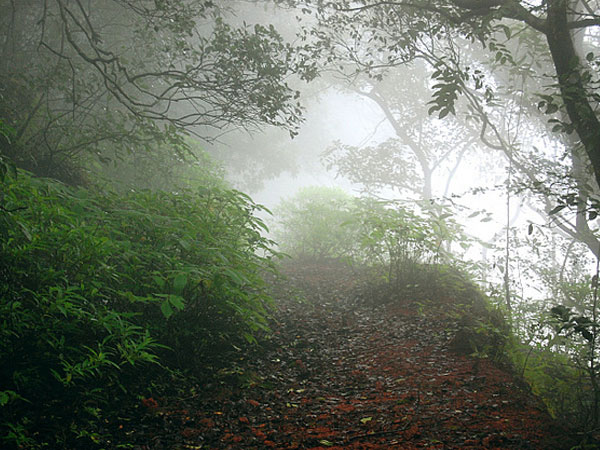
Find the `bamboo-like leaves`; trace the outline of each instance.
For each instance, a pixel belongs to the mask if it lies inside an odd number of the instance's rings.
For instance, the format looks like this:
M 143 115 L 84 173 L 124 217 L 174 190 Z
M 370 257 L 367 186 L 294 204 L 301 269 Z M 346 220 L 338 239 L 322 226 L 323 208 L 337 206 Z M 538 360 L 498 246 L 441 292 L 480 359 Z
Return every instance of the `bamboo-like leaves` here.
M 0 290 L 1 294 L 0 311 L 4 324 L 0 331 L 0 364 L 7 369 L 0 378 L 0 403 L 15 403 L 15 411 L 28 411 L 30 400 L 37 411 L 53 411 L 45 416 L 57 417 L 52 426 L 58 429 L 72 420 L 61 420 L 62 415 L 82 410 L 100 394 L 111 397 L 110 389 L 141 389 L 131 382 L 131 370 L 146 370 L 148 365 L 160 361 L 162 368 L 192 371 L 204 368 L 208 358 L 214 366 L 224 354 L 224 349 L 257 344 L 256 335 L 268 331 L 266 318 L 270 301 L 262 274 L 273 269 L 270 242 L 259 233 L 265 226 L 253 213 L 263 209 L 240 192 L 214 187 L 197 193 L 186 191 L 175 193 L 142 191 L 120 194 L 70 189 L 59 183 L 33 178 L 23 172 L 17 177 L 6 178 L 2 186 L 4 211 L 0 213 Z M 18 359 L 25 371 L 11 364 Z

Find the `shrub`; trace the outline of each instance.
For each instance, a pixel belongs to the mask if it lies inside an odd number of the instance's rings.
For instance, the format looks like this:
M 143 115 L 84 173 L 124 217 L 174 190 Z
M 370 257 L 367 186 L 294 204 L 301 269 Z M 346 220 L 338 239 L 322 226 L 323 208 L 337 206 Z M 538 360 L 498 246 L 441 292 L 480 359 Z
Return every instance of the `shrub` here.
M 68 188 L 58 182 L 36 179 L 20 171 L 18 178 L 9 177 L 1 184 L 0 243 L 0 314 L 3 323 L 0 332 L 0 428 L 5 445 L 80 447 L 100 439 L 102 421 L 122 396 L 132 396 L 142 390 L 139 375 L 150 367 L 186 370 L 201 374 L 212 369 L 206 363 L 219 353 L 255 340 L 255 334 L 267 330 L 266 317 L 269 301 L 261 275 L 264 270 L 272 270 L 270 243 L 260 235 L 265 225 L 253 215 L 261 207 L 239 192 L 216 187 L 175 193 L 142 191 L 119 194 Z
M 296 195 L 289 199 L 282 201 L 275 211 L 279 221 L 279 225 L 275 233 L 275 237 L 282 251 L 295 257 L 326 258 L 338 258 L 351 255 L 356 247 L 358 239 L 355 228 L 348 223 L 352 220 L 353 198 L 340 189 L 320 186 L 302 188 Z
M 359 245 L 356 254 L 356 259 L 361 262 L 380 269 L 385 280 L 394 288 L 400 289 L 409 284 L 414 285 L 423 270 L 423 264 L 451 263 L 457 264 L 460 257 L 453 254 L 451 247 L 454 241 L 458 241 L 464 250 L 467 246 L 465 237 L 447 209 L 439 205 L 427 204 L 415 207 L 404 207 L 393 202 L 387 202 L 369 198 L 364 198 L 357 201 L 353 213 L 353 218 L 357 231 Z

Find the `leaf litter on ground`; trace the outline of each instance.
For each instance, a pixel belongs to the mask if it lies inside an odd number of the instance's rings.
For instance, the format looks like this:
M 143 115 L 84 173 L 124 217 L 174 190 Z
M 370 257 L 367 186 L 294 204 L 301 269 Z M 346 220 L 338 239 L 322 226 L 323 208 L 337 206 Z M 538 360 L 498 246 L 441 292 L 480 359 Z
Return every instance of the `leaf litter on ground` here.
M 143 431 L 131 431 L 129 437 L 138 449 L 180 448 L 185 449 L 423 449 L 567 449 L 575 445 L 567 430 L 553 420 L 540 403 L 509 370 L 487 359 L 458 354 L 450 350 L 450 342 L 456 330 L 451 318 L 445 317 L 443 304 L 427 314 L 409 302 L 396 302 L 374 306 L 356 302 L 356 273 L 340 264 L 290 264 L 286 266 L 287 286 L 277 286 L 278 307 L 272 327 L 274 331 L 266 353 L 241 357 L 239 373 L 247 375 L 245 387 L 224 383 L 206 386 L 188 399 L 162 399 L 162 404 L 148 410 Z M 291 298 L 297 290 L 304 291 L 306 301 L 300 302 Z

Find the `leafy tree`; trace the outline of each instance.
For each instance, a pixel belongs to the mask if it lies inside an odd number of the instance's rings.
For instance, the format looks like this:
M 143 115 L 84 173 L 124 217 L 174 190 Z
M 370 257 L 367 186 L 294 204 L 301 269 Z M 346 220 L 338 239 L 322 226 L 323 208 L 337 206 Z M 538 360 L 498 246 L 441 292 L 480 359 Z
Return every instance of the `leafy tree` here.
M 347 89 L 371 100 L 381 111 L 386 124 L 391 128 L 395 136 L 375 146 L 356 147 L 337 143 L 327 151 L 324 158 L 329 167 L 335 167 L 340 174 L 355 182 L 363 184 L 368 192 L 374 193 L 381 189 L 393 188 L 400 195 L 410 194 L 418 199 L 430 199 L 435 196 L 434 181 L 440 184 L 446 171 L 445 189 L 438 194 L 447 195 L 451 182 L 467 152 L 473 148 L 478 135 L 457 120 L 440 120 L 428 115 L 427 106 L 421 101 L 427 94 L 427 87 L 423 82 L 427 75 L 426 65 L 417 62 L 408 67 L 403 66 L 390 69 L 382 81 L 364 76 L 345 81 Z
M 428 49 L 451 50 L 457 37 L 462 37 L 471 42 L 479 41 L 494 53 L 499 62 L 508 64 L 515 62 L 506 45 L 498 41 L 498 32 L 504 33 L 509 41 L 514 35 L 506 23 L 518 23 L 543 35 L 554 67 L 557 84 L 553 93 L 544 99 L 548 114 L 563 106 L 569 121 L 562 124 L 565 131 L 576 131 L 594 171 L 596 181 L 600 181 L 600 124 L 594 110 L 596 99 L 594 91 L 597 81 L 594 64 L 595 56 L 592 52 L 583 59 L 578 55 L 571 32 L 581 29 L 593 30 L 600 25 L 597 2 L 582 1 L 550 0 L 541 4 L 511 0 L 450 0 L 438 2 L 434 5 L 427 1 L 405 2 L 401 0 L 386 2 L 364 0 L 357 2 L 342 1 L 335 3 L 300 1 L 305 7 L 304 11 L 315 14 L 319 26 L 307 31 L 315 43 L 314 49 L 325 53 L 325 61 L 334 62 L 337 56 L 354 50 L 364 35 L 371 44 L 356 60 L 360 71 L 380 78 L 384 69 L 419 58 L 427 58 Z M 445 62 L 444 57 L 431 77 L 437 83 L 432 87 L 433 93 L 431 112 L 438 112 L 440 118 L 455 112 L 455 103 L 459 95 L 465 94 L 464 86 L 470 82 L 477 90 L 486 89 L 476 68 L 467 66 L 456 71 Z M 283 3 L 297 3 L 292 0 Z
M 0 5 L 4 13 L 0 21 L 2 41 L 0 71 L 0 118 L 16 132 L 10 146 L 3 143 L 0 152 L 36 174 L 60 178 L 73 184 L 85 182 L 82 157 L 93 156 L 101 161 L 113 160 L 132 151 L 148 150 L 161 145 L 180 155 L 186 154 L 186 146 L 178 132 L 185 130 L 205 139 L 212 139 L 214 131 L 230 125 L 252 127 L 265 123 L 286 127 L 293 133 L 300 114 L 296 92 L 288 86 L 286 79 L 291 73 L 302 73 L 303 69 L 294 61 L 290 48 L 273 27 L 257 25 L 253 28 L 230 26 L 224 16 L 226 9 L 211 1 L 190 2 L 183 0 L 165 2 L 114 0 L 103 0 L 92 4 L 76 0 L 13 1 L 3 0 Z

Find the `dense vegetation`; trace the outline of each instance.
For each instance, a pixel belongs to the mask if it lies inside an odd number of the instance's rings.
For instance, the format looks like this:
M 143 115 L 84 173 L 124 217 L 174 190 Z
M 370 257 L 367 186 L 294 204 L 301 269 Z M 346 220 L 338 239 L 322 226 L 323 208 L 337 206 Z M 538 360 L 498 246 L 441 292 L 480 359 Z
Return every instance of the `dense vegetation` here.
M 230 1 L 73 0 L 0 0 L 0 157 L 0 446 L 27 448 L 80 448 L 109 445 L 114 438 L 112 420 L 134 405 L 152 405 L 157 393 L 242 373 L 238 359 L 268 339 L 273 301 L 268 291 L 280 257 L 344 264 L 361 274 L 364 283 L 356 288 L 357 300 L 370 305 L 416 301 L 419 308 L 436 311 L 435 297 L 451 298 L 459 330 L 452 343 L 469 355 L 510 365 L 543 400 L 554 417 L 570 421 L 592 443 L 600 423 L 600 322 L 598 312 L 600 173 L 598 15 L 598 1 L 519 2 L 514 0 L 377 2 L 372 0 L 243 2 L 248 12 L 272 2 L 303 16 L 290 31 L 287 15 L 278 17 L 281 27 L 237 17 Z M 269 124 L 294 137 L 302 121 L 299 84 L 321 76 L 340 91 L 366 99 L 379 108 L 389 136 L 373 145 L 332 144 L 320 161 L 360 188 L 361 197 L 325 187 L 304 188 L 276 209 L 275 243 L 268 238 L 267 210 L 225 182 L 225 172 L 203 149 L 236 128 L 251 132 Z M 487 243 L 467 235 L 465 226 L 493 221 L 486 206 L 465 207 L 467 196 L 483 196 L 495 190 L 505 197 L 505 217 Z M 458 195 L 450 194 L 464 161 L 478 152 L 494 162 L 480 162 L 482 172 L 495 175 Z M 262 154 L 251 164 L 238 161 L 241 173 L 274 173 L 281 169 Z M 525 204 L 533 218 L 519 229 L 511 221 Z M 255 147 L 271 145 L 269 133 Z M 296 34 L 293 45 L 281 33 Z M 230 151 L 247 151 L 245 143 Z
M 59 182 L 35 178 L 22 171 L 15 177 L 8 177 L 2 185 L 1 252 L 2 339 L 0 348 L 3 425 L 3 439 L 24 445 L 80 446 L 100 432 L 100 425 L 120 398 L 134 400 L 136 395 L 148 395 L 153 377 L 179 371 L 198 376 L 217 372 L 228 364 L 226 355 L 255 342 L 255 335 L 268 329 L 265 320 L 270 300 L 265 291 L 264 274 L 273 267 L 270 242 L 261 236 L 264 226 L 253 214 L 261 208 L 237 191 L 211 187 L 174 193 L 142 191 L 119 194 L 67 187 Z
M 425 309 L 435 308 L 441 296 L 459 299 L 456 312 L 461 328 L 454 343 L 464 351 L 476 357 L 490 357 L 501 363 L 511 365 L 515 373 L 522 377 L 541 398 L 554 416 L 571 421 L 580 429 L 588 428 L 598 413 L 598 389 L 594 368 L 597 347 L 594 311 L 596 295 L 587 285 L 569 286 L 578 290 L 577 298 L 586 298 L 593 303 L 575 310 L 560 306 L 547 310 L 530 308 L 509 315 L 502 295 L 486 298 L 476 286 L 483 266 L 466 262 L 463 253 L 471 244 L 451 215 L 427 202 L 421 208 L 412 210 L 394 203 L 377 201 L 371 198 L 352 198 L 346 195 L 340 203 L 340 194 L 337 190 L 313 187 L 283 202 L 279 234 L 283 246 L 298 258 L 309 254 L 323 258 L 339 258 L 363 273 L 367 270 L 366 286 L 361 296 L 361 302 L 374 303 L 420 301 Z M 528 334 L 519 331 L 514 323 L 529 322 L 532 312 L 536 315 Z M 319 220 L 308 221 L 315 207 Z

